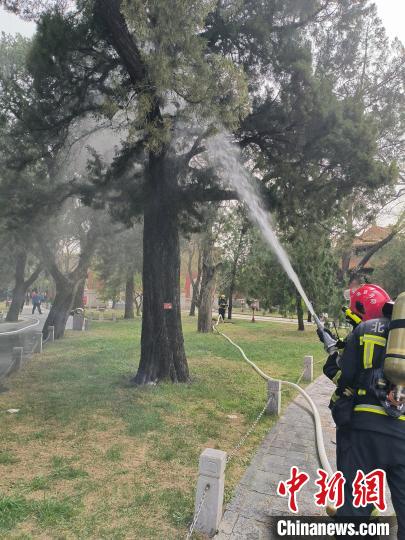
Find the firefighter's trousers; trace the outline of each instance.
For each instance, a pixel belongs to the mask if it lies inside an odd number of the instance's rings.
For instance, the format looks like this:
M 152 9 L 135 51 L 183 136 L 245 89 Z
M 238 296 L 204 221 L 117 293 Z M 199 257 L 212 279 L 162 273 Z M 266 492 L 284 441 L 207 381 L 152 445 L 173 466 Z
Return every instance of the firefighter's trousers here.
M 359 518 L 366 518 L 370 515 L 373 508 L 371 505 L 364 507 L 354 508 L 352 504 L 353 499 L 352 490 L 352 485 L 358 470 L 362 471 L 366 474 L 379 468 L 386 472 L 386 476 L 398 522 L 398 536 L 399 540 L 405 540 L 405 440 L 400 438 L 369 430 L 351 429 L 350 434 L 351 445 L 349 450 L 350 458 L 341 460 L 342 470 L 346 479 L 345 490 L 345 505 L 338 510 L 337 518 L 351 516 Z

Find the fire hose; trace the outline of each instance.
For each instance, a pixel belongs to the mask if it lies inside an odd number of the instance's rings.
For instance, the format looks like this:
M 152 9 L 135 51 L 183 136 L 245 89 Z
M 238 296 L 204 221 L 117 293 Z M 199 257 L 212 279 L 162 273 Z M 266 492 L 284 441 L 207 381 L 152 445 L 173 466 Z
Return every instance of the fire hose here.
M 222 332 L 219 331 L 218 326 L 220 318 L 213 327 L 213 330 L 223 337 L 240 352 L 244 360 L 266 381 L 277 381 L 284 385 L 294 388 L 296 390 L 302 395 L 309 405 L 312 411 L 315 423 L 316 444 L 318 449 L 319 458 L 322 466 L 330 477 L 334 474 L 326 453 L 322 429 L 321 417 L 317 408 L 314 402 L 307 392 L 297 384 L 290 381 L 287 381 L 271 377 L 265 373 L 253 362 L 248 358 L 242 348 L 238 345 L 228 336 Z

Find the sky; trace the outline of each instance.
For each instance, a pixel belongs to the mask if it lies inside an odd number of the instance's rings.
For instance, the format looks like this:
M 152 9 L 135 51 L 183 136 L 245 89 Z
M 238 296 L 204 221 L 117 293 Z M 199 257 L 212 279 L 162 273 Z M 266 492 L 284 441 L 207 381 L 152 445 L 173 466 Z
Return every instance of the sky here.
M 379 15 L 383 22 L 388 34 L 391 38 L 398 37 L 405 43 L 405 0 L 373 0 L 377 5 Z M 23 21 L 16 16 L 6 12 L 3 8 L 0 8 L 0 32 L 4 32 L 13 34 L 18 32 L 28 37 L 34 33 L 36 24 Z

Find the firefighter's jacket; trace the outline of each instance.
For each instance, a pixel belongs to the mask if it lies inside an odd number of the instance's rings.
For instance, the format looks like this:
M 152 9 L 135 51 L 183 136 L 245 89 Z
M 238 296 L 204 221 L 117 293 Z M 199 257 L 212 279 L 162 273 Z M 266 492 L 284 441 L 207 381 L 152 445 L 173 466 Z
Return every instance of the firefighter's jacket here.
M 323 367 L 323 372 L 337 387 L 341 374 L 340 364 L 341 358 L 341 353 L 336 351 L 330 355 L 329 355 Z M 332 395 L 329 405 L 331 409 L 339 397 L 336 390 Z
M 405 415 L 398 418 L 393 418 L 387 414 L 372 389 L 365 384 L 374 370 L 383 367 L 386 345 L 389 329 L 390 320 L 386 318 L 380 318 L 361 323 L 348 338 L 340 361 L 341 373 L 338 383 L 337 393 L 342 397 L 349 388 L 353 389 L 354 394 L 353 405 L 353 413 L 350 426 L 355 429 L 362 429 L 376 431 L 388 435 L 395 436 L 405 439 Z

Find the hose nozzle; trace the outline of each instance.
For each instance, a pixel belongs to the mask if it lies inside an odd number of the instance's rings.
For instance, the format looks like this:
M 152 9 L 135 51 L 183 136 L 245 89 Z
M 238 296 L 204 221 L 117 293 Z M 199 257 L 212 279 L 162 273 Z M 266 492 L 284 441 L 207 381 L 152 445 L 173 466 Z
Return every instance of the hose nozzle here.
M 338 342 L 326 329 L 318 317 L 314 314 L 314 320 L 318 328 L 318 335 L 322 342 L 323 342 L 325 351 L 330 355 L 338 350 L 337 344 Z

